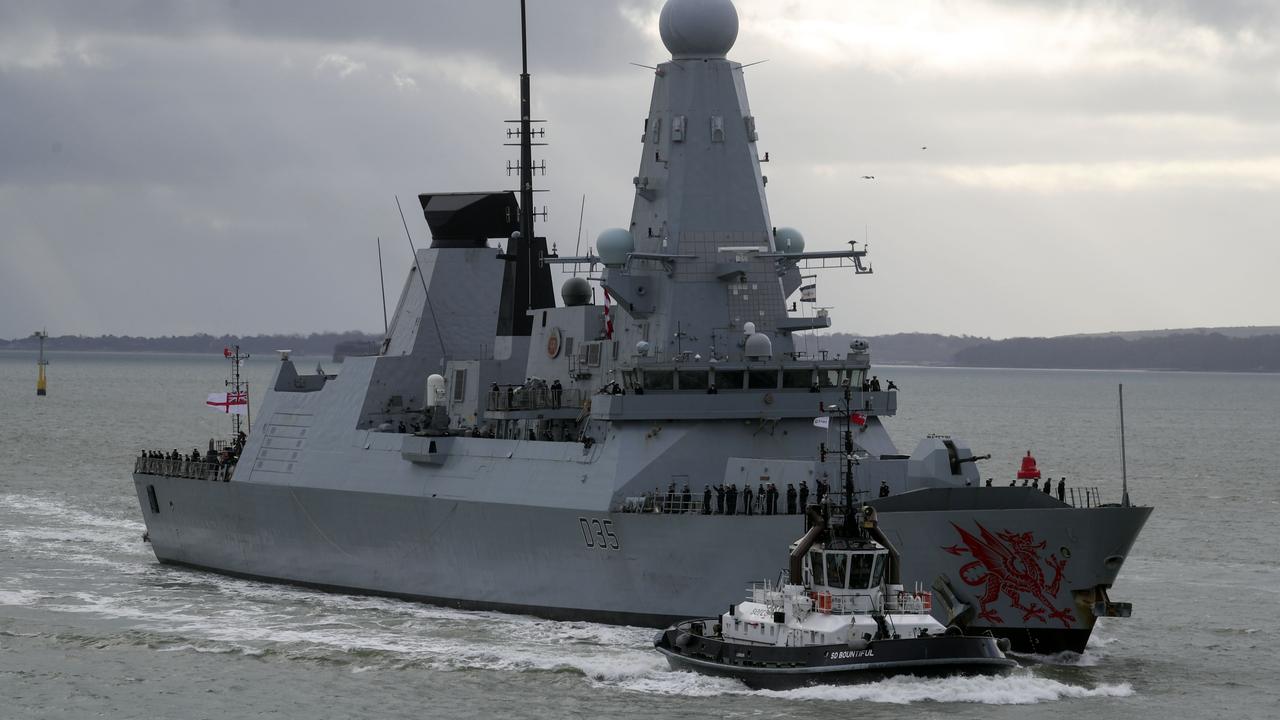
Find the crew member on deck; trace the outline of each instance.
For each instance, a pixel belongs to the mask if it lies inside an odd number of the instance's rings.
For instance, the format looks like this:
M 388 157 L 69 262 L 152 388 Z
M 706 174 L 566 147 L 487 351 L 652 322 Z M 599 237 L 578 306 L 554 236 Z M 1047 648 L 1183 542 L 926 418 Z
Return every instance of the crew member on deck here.
M 879 492 L 879 497 L 888 497 L 890 494 L 890 489 L 886 481 L 882 480 L 880 485 Z
M 801 510 L 803 511 L 807 508 L 810 491 L 806 481 L 802 481 L 799 490 L 799 502 Z
M 723 515 L 725 511 L 725 499 L 726 491 L 723 485 L 717 485 L 715 489 L 716 499 L 716 514 Z
M 748 483 L 744 488 L 744 504 L 745 514 L 750 515 L 754 514 L 753 494 L 750 486 Z
M 710 514 L 711 510 L 711 490 L 709 486 L 704 486 L 704 490 L 702 503 L 701 514 L 706 515 Z
M 1057 485 L 1057 495 L 1060 502 L 1065 502 L 1065 477 L 1061 477 Z
M 791 515 L 796 514 L 797 491 L 792 483 L 788 483 L 787 494 L 787 514 Z

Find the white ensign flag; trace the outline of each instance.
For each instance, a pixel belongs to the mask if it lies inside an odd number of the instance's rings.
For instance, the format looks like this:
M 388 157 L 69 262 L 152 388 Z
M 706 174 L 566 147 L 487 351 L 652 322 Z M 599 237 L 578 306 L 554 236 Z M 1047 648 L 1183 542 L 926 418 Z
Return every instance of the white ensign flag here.
M 215 393 L 209 394 L 206 404 L 227 414 L 247 414 L 248 408 L 247 391 L 226 393 Z
M 830 422 L 830 417 L 824 415 L 814 419 L 813 424 L 816 427 L 824 429 L 828 429 Z

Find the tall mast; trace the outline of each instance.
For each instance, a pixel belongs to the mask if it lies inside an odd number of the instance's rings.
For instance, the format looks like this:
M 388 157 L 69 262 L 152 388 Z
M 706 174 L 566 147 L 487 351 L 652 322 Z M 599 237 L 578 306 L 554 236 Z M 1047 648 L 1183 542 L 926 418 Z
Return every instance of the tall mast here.
M 1130 507 L 1130 500 L 1127 485 L 1127 463 L 1125 443 L 1124 411 L 1123 400 L 1123 384 L 1119 384 L 1118 388 L 1119 392 L 1120 434 L 1122 461 L 1122 506 L 1126 507 Z
M 532 143 L 531 123 L 530 76 L 528 72 L 526 5 L 525 0 L 521 0 L 521 38 L 522 72 L 520 78 L 520 206 L 521 213 L 520 228 L 523 248 L 531 248 L 534 236 Z
M 532 309 L 555 307 L 550 271 L 544 260 L 548 255 L 546 241 L 536 236 L 535 220 L 540 214 L 545 220 L 545 210 L 541 213 L 535 211 L 533 177 L 536 172 L 545 173 L 545 160 L 535 165 L 532 155 L 532 146 L 546 144 L 533 139 L 545 137 L 544 130 L 533 125 L 544 121 L 533 119 L 531 113 L 531 84 L 528 67 L 527 20 L 525 0 L 521 0 L 521 49 L 522 71 L 520 75 L 520 118 L 510 123 L 518 123 L 518 130 L 507 129 L 507 138 L 518 136 L 518 141 L 505 144 L 519 146 L 520 158 L 517 164 L 506 163 L 508 175 L 515 173 L 519 178 L 519 210 L 518 237 L 514 232 L 508 243 L 506 253 L 500 256 L 507 264 L 503 280 L 503 288 L 496 336 L 529 337 L 532 331 L 532 319 L 527 313 Z

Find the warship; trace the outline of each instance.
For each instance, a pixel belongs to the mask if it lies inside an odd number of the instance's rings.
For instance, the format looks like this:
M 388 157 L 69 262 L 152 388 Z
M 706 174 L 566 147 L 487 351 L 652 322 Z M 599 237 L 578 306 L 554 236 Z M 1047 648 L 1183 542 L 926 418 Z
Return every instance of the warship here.
M 832 327 L 829 313 L 797 314 L 786 302 L 807 286 L 806 273 L 867 274 L 866 248 L 850 241 L 830 251 L 807 248 L 801 232 L 773 225 L 742 64 L 726 59 L 738 35 L 738 17 L 731 0 L 668 0 L 659 16 L 660 36 L 672 56 L 655 67 L 629 223 L 604 231 L 584 255 L 558 256 L 535 230 L 533 147 L 543 129 L 532 117 L 523 3 L 520 115 L 508 132 L 520 149 L 517 191 L 427 193 L 418 197 L 432 240 L 416 253 L 377 354 L 347 357 L 339 373 L 302 372 L 284 351 L 246 437 L 236 442 L 233 470 L 215 456 L 200 460 L 139 458 L 132 479 L 157 561 L 255 579 L 549 617 L 657 627 L 712 612 L 747 581 L 774 575 L 774 552 L 802 533 L 809 500 L 873 504 L 885 534 L 903 554 L 902 581 L 929 585 L 939 600 L 932 610 L 943 624 L 1009 639 L 1019 652 L 1082 651 L 1097 618 L 1131 612 L 1107 595 L 1152 508 L 1101 502 L 1093 491 L 1065 501 L 1032 487 L 981 487 L 974 452 L 958 438 L 929 435 L 907 454 L 892 440 L 884 422 L 898 410 L 899 392 L 872 381 L 870 347 L 857 341 L 844 353 L 811 355 L 797 350 L 796 334 Z M 550 270 L 557 264 L 589 269 L 564 281 L 557 304 Z

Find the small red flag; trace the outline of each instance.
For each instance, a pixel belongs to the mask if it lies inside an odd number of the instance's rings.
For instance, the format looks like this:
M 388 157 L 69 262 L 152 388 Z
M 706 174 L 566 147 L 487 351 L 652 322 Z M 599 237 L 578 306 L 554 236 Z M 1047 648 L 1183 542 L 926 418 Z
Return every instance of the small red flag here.
M 224 357 L 229 358 L 232 356 L 232 355 L 231 351 L 229 347 L 224 347 Z
M 855 413 L 850 414 L 849 419 L 852 424 L 860 426 L 866 426 L 866 417 L 859 413 Z

